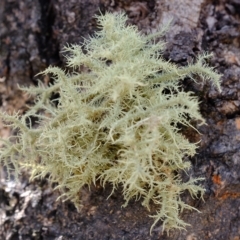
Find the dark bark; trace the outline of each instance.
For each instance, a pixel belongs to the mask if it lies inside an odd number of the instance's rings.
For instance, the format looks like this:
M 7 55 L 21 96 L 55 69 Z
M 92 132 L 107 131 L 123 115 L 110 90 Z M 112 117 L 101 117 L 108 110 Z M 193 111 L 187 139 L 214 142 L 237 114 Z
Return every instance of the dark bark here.
M 200 128 L 201 136 L 189 136 L 194 140 L 202 140 L 197 154 L 192 160 L 193 166 L 189 174 L 194 177 L 202 176 L 206 178 L 204 185 L 206 189 L 205 202 L 198 199 L 191 199 L 187 192 L 183 194 L 184 201 L 194 206 L 203 213 L 187 212 L 182 213 L 182 219 L 191 224 L 186 231 L 171 231 L 169 236 L 161 232 L 161 222 L 150 237 L 149 230 L 153 220 L 148 217 L 149 213 L 141 206 L 140 202 L 130 202 L 127 208 L 120 208 L 124 202 L 121 196 L 121 188 L 106 201 L 111 189 L 111 185 L 103 189 L 99 186 L 92 187 L 91 192 L 87 189 L 80 190 L 83 206 L 80 214 L 70 202 L 55 202 L 59 192 L 53 190 L 46 180 L 39 180 L 29 183 L 25 172 L 17 185 L 11 185 L 7 182 L 5 173 L 1 168 L 0 191 L 0 239 L 144 239 L 230 239 L 235 240 L 240 239 L 240 214 L 239 210 L 240 200 L 240 113 L 239 109 L 240 75 L 240 2 L 236 0 L 204 1 L 152 1 L 76 0 L 30 0 L 0 0 L 0 79 L 1 107 L 3 111 L 25 110 L 27 102 L 32 102 L 18 90 L 17 84 L 24 85 L 37 84 L 35 75 L 50 65 L 63 66 L 63 58 L 60 51 L 66 43 L 78 43 L 94 33 L 97 28 L 94 15 L 108 11 L 125 11 L 129 17 L 129 23 L 138 25 L 139 29 L 146 33 L 157 28 L 160 23 L 167 21 L 169 16 L 173 17 L 173 25 L 167 36 L 168 45 L 164 56 L 181 65 L 186 65 L 188 61 L 193 61 L 198 53 L 204 51 L 213 52 L 214 56 L 209 63 L 222 73 L 222 90 L 221 94 L 208 83 L 196 84 L 187 79 L 183 81 L 185 88 L 194 92 L 201 101 L 201 111 L 207 121 L 207 125 Z M 6 130 L 0 123 L 0 130 L 2 135 L 7 135 Z

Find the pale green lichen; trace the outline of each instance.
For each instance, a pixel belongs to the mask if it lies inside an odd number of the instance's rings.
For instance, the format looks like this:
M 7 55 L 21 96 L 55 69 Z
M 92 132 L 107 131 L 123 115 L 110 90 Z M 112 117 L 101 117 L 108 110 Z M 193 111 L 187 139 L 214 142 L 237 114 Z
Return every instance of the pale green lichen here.
M 49 176 L 49 180 L 58 184 L 57 188 L 61 190 L 65 199 L 71 199 L 77 206 L 79 202 L 79 191 L 85 184 L 89 186 L 99 180 L 102 185 L 109 183 L 113 186 L 113 191 L 119 186 L 123 186 L 123 195 L 127 205 L 130 199 L 141 199 L 143 206 L 149 208 L 152 203 L 157 205 L 159 209 L 154 216 L 153 227 L 159 220 L 163 221 L 163 229 L 184 228 L 187 224 L 179 218 L 179 213 L 185 209 L 195 209 L 182 201 L 180 195 L 183 191 L 188 190 L 193 197 L 203 194 L 204 189 L 195 183 L 200 179 L 191 179 L 187 182 L 183 182 L 177 172 L 181 169 L 185 171 L 191 167 L 190 162 L 182 160 L 187 156 L 193 156 L 197 147 L 196 143 L 191 143 L 180 132 L 179 125 L 183 125 L 191 128 L 190 119 L 205 123 L 199 112 L 199 104 L 197 98 L 190 92 L 185 92 L 179 88 L 179 80 L 189 77 L 193 79 L 195 74 L 199 75 L 204 79 L 211 79 L 218 89 L 220 76 L 204 64 L 204 60 L 210 55 L 203 55 L 197 58 L 196 63 L 185 67 L 179 67 L 163 59 L 161 55 L 164 48 L 164 42 L 155 43 L 154 39 L 163 35 L 164 31 L 144 37 L 134 26 L 126 26 L 126 17 L 122 14 L 108 14 L 96 17 L 101 28 L 95 37 L 91 37 L 81 45 L 71 45 L 64 48 L 68 67 L 74 69 L 71 73 L 56 67 L 50 67 L 41 74 L 50 74 L 54 80 L 54 84 L 47 86 L 41 84 L 37 87 L 25 88 L 25 91 L 36 97 L 36 103 L 22 116 L 11 116 L 1 113 L 2 118 L 11 125 L 19 130 L 14 142 L 9 139 L 5 141 L 5 147 L 1 149 L 0 161 L 9 166 L 12 162 L 17 170 L 19 165 L 26 167 L 31 170 L 31 178 Z M 39 121 L 36 127 L 31 125 L 31 119 L 34 115 Z M 51 96 L 56 93 L 60 95 L 57 99 L 51 100 Z

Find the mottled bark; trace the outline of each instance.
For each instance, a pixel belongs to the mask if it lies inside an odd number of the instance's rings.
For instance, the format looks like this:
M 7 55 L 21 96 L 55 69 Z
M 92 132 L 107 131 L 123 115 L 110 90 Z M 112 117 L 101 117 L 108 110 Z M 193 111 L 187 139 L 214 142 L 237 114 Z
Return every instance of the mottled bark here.
M 67 1 L 59 0 L 0 0 L 0 79 L 1 109 L 9 111 L 18 110 L 25 111 L 27 103 L 33 102 L 17 89 L 17 84 L 24 85 L 36 84 L 38 80 L 34 76 L 49 65 L 63 66 L 63 58 L 60 51 L 66 43 L 78 43 L 94 33 L 97 27 L 94 15 L 108 11 L 112 12 L 123 11 L 129 16 L 129 24 L 135 24 L 144 33 L 154 32 L 163 24 L 172 18 L 172 24 L 166 39 L 168 43 L 166 47 L 165 57 L 180 65 L 186 65 L 188 61 L 193 61 L 198 53 L 205 51 L 213 52 L 213 57 L 210 62 L 222 75 L 222 93 L 217 92 L 210 84 L 196 84 L 185 78 L 184 83 L 185 88 L 194 92 L 199 98 L 201 102 L 201 110 L 208 123 L 199 129 L 202 135 L 188 135 L 193 141 L 201 140 L 199 147 L 198 154 L 192 159 L 193 167 L 190 171 L 190 176 L 203 176 L 207 179 L 203 182 L 206 189 L 205 202 L 198 199 L 193 200 L 187 193 L 182 194 L 184 201 L 194 206 L 203 213 L 187 212 L 182 213 L 182 219 L 191 224 L 186 231 L 171 231 L 169 236 L 161 232 L 161 222 L 150 237 L 149 230 L 153 220 L 148 217 L 149 213 L 137 202 L 132 201 L 127 208 L 121 208 L 123 201 L 121 194 L 121 189 L 107 200 L 106 199 L 111 190 L 111 185 L 104 189 L 97 185 L 90 190 L 84 188 L 81 192 L 83 205 L 82 210 L 79 214 L 70 202 L 61 203 L 56 201 L 58 194 L 48 185 L 47 180 L 37 180 L 28 184 L 26 172 L 21 178 L 21 182 L 11 184 L 6 181 L 6 175 L 1 167 L 0 192 L 0 239 L 142 239 L 200 239 L 228 239 L 235 240 L 240 239 L 240 215 L 239 211 L 240 199 L 240 121 L 239 112 L 240 102 L 239 98 L 240 86 L 240 2 L 236 0 L 222 0 L 218 1 L 200 0 L 152 0 L 146 1 L 128 0 L 71 0 Z M 0 123 L 1 135 L 6 137 L 11 133 Z

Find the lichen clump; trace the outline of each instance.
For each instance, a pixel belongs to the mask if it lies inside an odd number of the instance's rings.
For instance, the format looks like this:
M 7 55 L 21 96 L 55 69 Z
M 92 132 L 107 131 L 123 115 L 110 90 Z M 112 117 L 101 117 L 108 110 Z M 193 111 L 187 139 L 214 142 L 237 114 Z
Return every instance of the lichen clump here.
M 194 209 L 181 200 L 180 194 L 187 189 L 193 197 L 200 193 L 203 194 L 204 189 L 195 183 L 200 179 L 192 179 L 183 183 L 178 173 L 179 170 L 187 171 L 191 166 L 190 162 L 182 160 L 188 156 L 194 156 L 197 145 L 182 135 L 179 126 L 193 127 L 190 122 L 192 118 L 202 124 L 205 120 L 200 116 L 198 100 L 189 92 L 184 92 L 179 85 L 179 81 L 187 76 L 193 79 L 195 74 L 205 79 L 212 79 L 215 86 L 219 89 L 219 75 L 205 65 L 204 61 L 209 55 L 199 56 L 195 63 L 185 67 L 179 67 L 163 59 L 161 55 L 164 48 L 164 42 L 156 42 L 154 38 L 163 36 L 164 31 L 146 36 L 142 35 L 134 26 L 126 26 L 127 17 L 123 14 L 107 14 L 96 17 L 101 30 L 80 45 L 72 45 L 65 47 L 63 52 L 66 56 L 67 67 L 73 71 L 64 71 L 57 67 L 50 67 L 41 74 L 49 74 L 54 79 L 54 83 L 47 86 L 41 83 L 37 87 L 23 88 L 36 98 L 35 104 L 22 116 L 17 115 L 11 116 L 1 113 L 2 118 L 14 128 L 18 128 L 18 134 L 11 139 L 5 140 L 5 147 L 0 150 L 0 161 L 9 167 L 13 163 L 17 172 L 20 167 L 25 167 L 31 171 L 31 178 L 48 176 L 49 181 L 58 183 L 57 188 L 63 192 L 62 196 L 73 201 L 77 206 L 79 202 L 79 192 L 82 187 L 99 181 L 104 187 L 107 182 L 111 184 L 114 190 L 121 185 L 123 189 L 123 195 L 127 205 L 130 199 L 140 199 L 143 206 L 149 208 L 152 203 L 157 205 L 159 209 L 153 217 L 154 221 L 152 227 L 161 219 L 164 229 L 183 228 L 188 224 L 179 219 L 179 213 L 184 209 Z M 37 125 L 31 125 L 31 117 L 37 117 L 38 121 Z

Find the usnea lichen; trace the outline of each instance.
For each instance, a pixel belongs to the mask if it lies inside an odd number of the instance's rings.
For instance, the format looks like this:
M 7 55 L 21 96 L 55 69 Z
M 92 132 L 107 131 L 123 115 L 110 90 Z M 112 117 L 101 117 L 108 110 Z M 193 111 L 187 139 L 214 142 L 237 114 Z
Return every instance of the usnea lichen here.
M 25 91 L 35 96 L 36 100 L 34 105 L 22 116 L 15 115 L 11 116 L 1 113 L 2 118 L 14 128 L 19 129 L 14 141 L 5 139 L 5 147 L 1 149 L 0 161 L 7 165 L 14 164 L 17 172 L 20 166 L 30 169 L 31 178 L 49 176 L 50 181 L 58 183 L 57 188 L 63 192 L 62 196 L 73 201 L 77 206 L 79 202 L 79 192 L 82 187 L 99 181 L 104 187 L 107 182 L 111 184 L 114 190 L 119 186 L 123 186 L 123 195 L 127 205 L 130 199 L 141 199 L 143 206 L 149 209 L 152 202 L 158 206 L 152 227 L 159 221 L 163 221 L 163 229 L 183 228 L 188 224 L 179 218 L 179 214 L 183 209 L 194 209 L 182 201 L 180 195 L 183 191 L 188 190 L 193 197 L 205 190 L 195 183 L 200 179 L 191 179 L 187 182 L 182 182 L 178 170 L 188 170 L 191 166 L 190 162 L 182 160 L 188 156 L 194 156 L 197 145 L 181 134 L 179 126 L 183 125 L 192 128 L 191 119 L 204 123 L 203 119 L 199 112 L 199 103 L 192 93 L 181 90 L 178 81 L 190 76 L 194 81 L 194 75 L 199 75 L 204 79 L 212 80 L 216 87 L 220 89 L 219 82 L 220 76 L 203 63 L 210 55 L 199 56 L 195 63 L 185 67 L 179 67 L 163 59 L 161 55 L 164 48 L 164 42 L 155 43 L 154 39 L 163 35 L 164 31 L 145 36 L 138 32 L 135 26 L 126 26 L 126 17 L 122 14 L 105 14 L 97 17 L 100 28 L 95 37 L 91 37 L 81 45 L 71 45 L 64 48 L 67 61 L 67 67 L 74 70 L 68 72 L 56 67 L 50 67 L 41 74 L 50 74 L 54 80 L 53 84 L 48 86 L 41 84 L 37 87 L 24 88 Z M 31 121 L 32 117 L 37 117 L 38 122 L 37 126 L 32 126 Z M 58 98 L 52 99 L 53 94 L 58 94 Z

